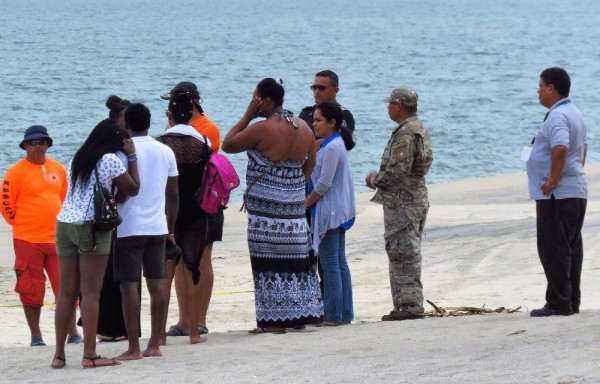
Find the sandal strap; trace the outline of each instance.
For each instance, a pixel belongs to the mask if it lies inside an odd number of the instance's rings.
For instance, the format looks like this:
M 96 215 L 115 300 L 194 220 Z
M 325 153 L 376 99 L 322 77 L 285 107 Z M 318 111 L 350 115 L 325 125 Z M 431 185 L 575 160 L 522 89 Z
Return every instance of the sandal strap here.
M 96 367 L 96 365 L 95 361 L 100 359 L 104 359 L 104 357 L 99 355 L 98 356 L 92 357 L 88 357 L 84 356 L 83 359 L 91 361 L 94 368 Z

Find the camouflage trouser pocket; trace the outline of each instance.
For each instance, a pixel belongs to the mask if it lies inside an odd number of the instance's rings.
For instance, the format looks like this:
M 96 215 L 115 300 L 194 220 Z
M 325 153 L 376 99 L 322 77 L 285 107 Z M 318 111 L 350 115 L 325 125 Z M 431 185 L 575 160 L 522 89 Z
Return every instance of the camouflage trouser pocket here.
M 404 270 L 406 265 L 409 270 L 418 269 L 416 272 L 420 274 L 421 252 L 421 240 L 420 233 L 416 230 L 412 224 L 408 224 L 403 230 L 396 232 L 385 238 L 385 245 L 390 263 L 398 265 Z M 415 264 L 415 267 L 410 266 Z
M 420 235 L 423 230 L 428 209 L 428 207 L 422 206 L 408 206 L 404 205 L 390 206 L 383 205 L 384 215 L 384 219 L 385 231 L 384 236 L 386 239 L 394 235 L 398 232 L 409 228 L 410 231 L 415 231 Z

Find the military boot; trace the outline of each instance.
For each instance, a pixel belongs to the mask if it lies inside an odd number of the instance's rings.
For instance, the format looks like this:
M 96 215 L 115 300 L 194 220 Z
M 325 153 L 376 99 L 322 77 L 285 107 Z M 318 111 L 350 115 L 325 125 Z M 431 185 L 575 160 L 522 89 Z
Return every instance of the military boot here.
M 384 321 L 397 321 L 415 319 L 423 319 L 425 314 L 413 313 L 407 311 L 403 311 L 393 310 L 388 314 L 383 316 L 381 320 Z

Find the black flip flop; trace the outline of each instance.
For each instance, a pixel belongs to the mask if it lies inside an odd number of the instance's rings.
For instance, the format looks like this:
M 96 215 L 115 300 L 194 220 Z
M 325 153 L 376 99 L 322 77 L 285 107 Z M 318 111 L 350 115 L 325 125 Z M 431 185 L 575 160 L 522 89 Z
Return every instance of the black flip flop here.
M 66 358 L 58 357 L 59 356 L 54 356 L 52 363 L 56 360 L 62 361 L 64 364 L 61 366 L 55 366 L 51 364 L 51 367 L 54 369 L 61 369 L 65 367 L 66 365 Z
M 279 334 L 285 334 L 286 332 L 285 328 L 267 327 L 258 327 L 248 331 L 249 334 L 262 334 L 266 333 Z

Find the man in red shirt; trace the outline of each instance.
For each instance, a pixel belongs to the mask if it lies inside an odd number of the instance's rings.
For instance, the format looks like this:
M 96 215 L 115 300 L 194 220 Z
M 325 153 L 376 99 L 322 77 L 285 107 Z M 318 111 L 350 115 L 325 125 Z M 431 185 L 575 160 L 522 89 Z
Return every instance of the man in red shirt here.
M 44 126 L 35 125 L 28 128 L 19 146 L 26 151 L 26 157 L 8 169 L 2 181 L 2 214 L 7 223 L 13 227 L 13 239 L 15 254 L 15 269 L 17 280 L 15 291 L 19 294 L 31 335 L 31 346 L 45 346 L 39 324 L 45 293 L 45 270 L 50 281 L 55 297 L 58 295 L 59 283 L 59 269 L 54 237 L 55 233 L 56 217 L 60 210 L 66 195 L 68 185 L 65 167 L 60 163 L 45 156 L 47 150 L 53 143 Z M 73 311 L 72 323 L 70 327 L 68 343 L 80 343 L 82 338 L 77 332 L 75 321 L 75 311 Z

